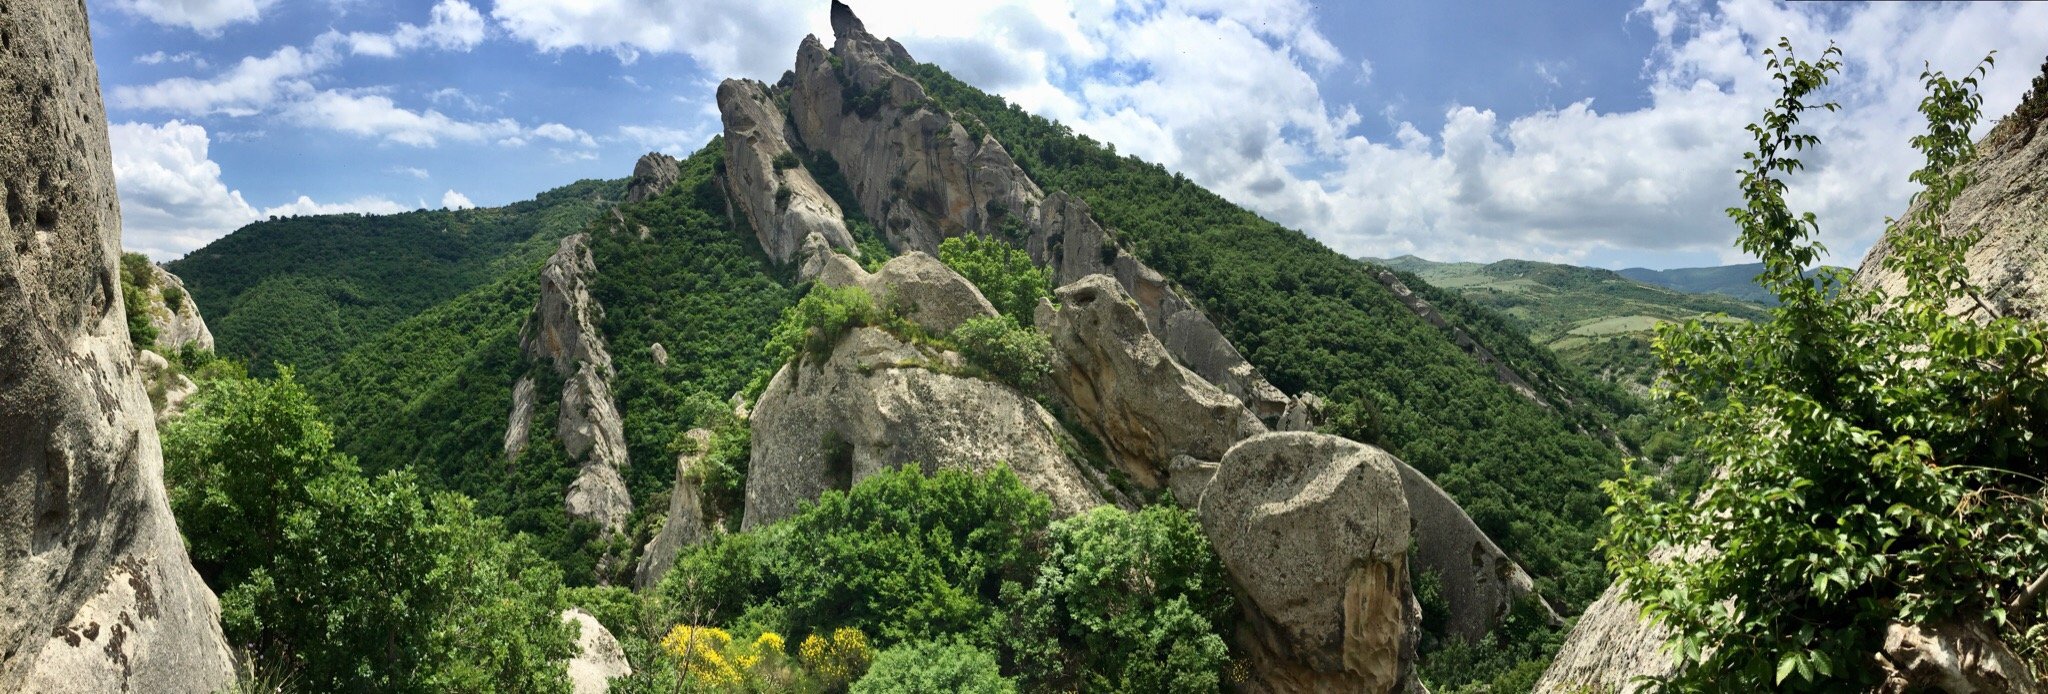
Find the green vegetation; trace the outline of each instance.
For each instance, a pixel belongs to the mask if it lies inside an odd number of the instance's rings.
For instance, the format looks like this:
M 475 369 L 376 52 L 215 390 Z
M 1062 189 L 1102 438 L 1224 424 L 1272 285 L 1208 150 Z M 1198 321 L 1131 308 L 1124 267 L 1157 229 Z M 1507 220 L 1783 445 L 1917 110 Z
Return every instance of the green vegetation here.
M 968 644 L 951 641 L 924 641 L 899 645 L 879 653 L 865 675 L 851 687 L 852 694 L 923 694 L 935 692 L 952 692 L 962 694 L 1016 694 L 1016 684 L 1003 676 L 993 655 Z
M 231 642 L 249 647 L 251 656 L 306 691 L 559 691 L 567 686 L 562 661 L 573 652 L 573 636 L 559 620 L 561 572 L 517 538 L 507 539 L 498 521 L 479 516 L 472 502 L 456 494 L 430 494 L 406 471 L 365 478 L 350 457 L 333 449 L 333 435 L 288 369 L 275 380 L 249 380 L 216 368 L 190 410 L 164 428 L 166 480 L 172 507 L 184 528 L 196 569 L 221 596 L 223 625 Z
M 1434 288 L 1451 292 L 1508 320 L 1513 327 L 1579 370 L 1645 395 L 1655 376 L 1655 360 L 1648 347 L 1658 324 L 1720 314 L 1735 320 L 1763 319 L 1765 306 L 1716 294 L 1688 293 L 1628 278 L 1607 270 L 1511 259 L 1484 265 L 1473 263 L 1437 263 L 1410 256 L 1386 260 L 1367 260 L 1404 274 L 1404 283 L 1417 276 Z
M 1026 252 L 999 241 L 978 236 L 970 235 L 945 239 L 939 246 L 939 258 L 946 265 L 973 283 L 999 312 L 1022 323 L 1031 322 L 1038 300 L 1051 298 L 1052 274 L 1050 269 L 1037 267 Z
M 1005 469 L 982 475 L 947 469 L 928 476 L 911 466 L 864 479 L 845 492 L 831 491 L 790 519 L 748 532 L 727 534 L 685 551 L 654 593 L 659 625 L 723 623 L 737 633 L 776 633 L 809 638 L 854 628 L 885 647 L 903 645 L 964 655 L 975 649 L 1037 688 L 1115 691 L 1215 690 L 1228 659 L 1223 636 L 1232 625 L 1233 603 L 1219 563 L 1195 521 L 1180 508 L 1159 506 L 1134 514 L 1109 507 L 1050 524 L 1048 502 Z M 901 678 L 963 675 L 972 663 L 930 662 L 928 671 L 888 673 L 875 686 Z
M 623 195 L 623 181 L 583 181 L 540 194 L 533 200 L 496 208 L 420 211 L 376 217 L 351 214 L 279 218 L 251 224 L 166 266 L 186 283 L 217 336 L 217 350 L 224 356 L 247 360 L 255 374 L 270 374 L 273 362 L 297 366 L 305 373 L 325 365 L 360 343 L 421 312 L 546 255 L 555 241 L 589 222 L 611 201 Z
M 155 282 L 148 257 L 138 253 L 123 253 L 119 268 L 120 286 L 127 330 L 133 349 L 149 349 L 155 346 L 157 331 L 150 320 L 151 304 L 148 292 Z
M 1978 82 L 1990 59 L 1962 79 L 1924 72 L 1926 132 L 1911 142 L 1926 158 L 1912 216 L 1891 224 L 1888 268 L 1908 281 L 1903 295 L 1891 299 L 1845 287 L 1846 273 L 1823 273 L 1817 286 L 1801 272 L 1821 254 L 1814 215 L 1789 209 L 1784 178 L 1803 167 L 1797 157 L 1820 144 L 1800 123 L 1809 110 L 1837 107 L 1809 100 L 1841 66 L 1835 47 L 1807 63 L 1783 41 L 1766 55 L 1782 94 L 1749 131 L 1756 140 L 1740 182 L 1746 205 L 1730 209 L 1742 249 L 1764 259 L 1763 283 L 1782 301 L 1768 322 L 1749 324 L 1691 322 L 1662 332 L 1658 352 L 1673 385 L 1665 401 L 1679 419 L 1703 430 L 1698 443 L 1718 469 L 1695 498 L 1658 495 L 1649 479 L 1614 482 L 1610 558 L 1629 596 L 1676 633 L 1671 647 L 1682 669 L 1670 686 L 1676 689 L 1834 691 L 1869 689 L 1880 673 L 1870 662 L 1882 648 L 1887 624 L 1976 623 L 2039 664 L 2046 611 L 2036 597 L 2048 564 L 2041 471 L 2048 462 L 2048 357 L 2042 324 L 1992 315 L 1950 316 L 1949 305 L 1979 297 L 1962 260 L 1977 231 L 1945 228 L 1942 216 L 1969 181 L 1960 174 L 1974 155 L 1969 132 L 1979 116 Z
M 955 329 L 950 337 L 968 362 L 986 371 L 996 379 L 1028 393 L 1035 392 L 1037 387 L 1051 372 L 1051 345 L 1047 336 L 1034 328 L 1021 325 L 1011 316 L 973 317 Z
M 1595 438 L 1578 433 L 1577 427 L 1622 416 L 1602 409 L 1624 400 L 1593 394 L 1614 391 L 1565 367 L 1503 323 L 1497 328 L 1471 320 L 1488 312 L 1451 306 L 1443 311 L 1519 371 L 1570 394 L 1562 412 L 1547 410 L 1511 392 L 1435 327 L 1420 320 L 1352 261 L 1301 233 L 1273 224 L 1156 165 L 1118 156 L 1109 148 L 967 85 L 932 65 L 905 65 L 940 106 L 983 122 L 1042 188 L 1080 195 L 1126 248 L 1179 284 L 1274 384 L 1290 392 L 1312 391 L 1367 405 L 1378 414 L 1381 444 L 1431 476 L 1464 504 L 1478 523 L 1536 577 L 1540 590 L 1568 612 L 1586 603 L 1608 583 L 1594 541 L 1605 531 L 1599 483 L 1619 473 L 1619 455 Z

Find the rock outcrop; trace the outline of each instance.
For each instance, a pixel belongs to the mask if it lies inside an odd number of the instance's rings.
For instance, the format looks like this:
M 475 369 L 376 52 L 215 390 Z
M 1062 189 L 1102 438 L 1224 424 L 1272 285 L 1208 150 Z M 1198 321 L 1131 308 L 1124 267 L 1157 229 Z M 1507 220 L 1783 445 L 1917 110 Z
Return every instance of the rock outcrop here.
M 612 532 L 621 532 L 632 510 L 632 501 L 620 473 L 629 463 L 621 419 L 609 386 L 615 372 L 601 332 L 596 328 L 604 311 L 590 295 L 586 277 L 597 272 L 583 233 L 565 237 L 543 268 L 538 306 L 521 331 L 521 349 L 530 361 L 549 364 L 563 380 L 556 434 L 569 458 L 579 464 L 579 472 L 566 493 L 565 506 L 571 518 L 592 521 Z M 515 456 L 517 433 L 528 425 L 520 420 L 519 386 L 515 383 L 515 405 L 506 439 L 506 452 Z
M 1675 674 L 1675 663 L 1663 647 L 1672 634 L 1666 627 L 1643 620 L 1641 606 L 1622 597 L 1622 585 L 1611 586 L 1583 612 L 1554 659 L 1534 688 L 1536 694 L 1573 694 L 1586 691 L 1630 693 L 1642 690 L 1637 678 L 1664 678 Z
M 810 235 L 816 234 L 828 244 L 857 256 L 854 240 L 846 227 L 840 206 L 821 188 L 789 143 L 786 118 L 762 84 L 751 80 L 727 79 L 717 88 L 717 99 L 724 128 L 725 178 L 729 196 L 753 228 L 762 250 L 777 263 L 790 263 Z
M 562 621 L 572 624 L 578 631 L 577 644 L 579 652 L 566 663 L 573 694 L 604 694 L 609 691 L 609 679 L 632 675 L 632 670 L 619 642 L 595 617 L 580 609 L 571 608 L 560 613 Z
M 635 588 L 645 591 L 654 588 L 673 565 L 679 551 L 708 539 L 718 530 L 718 520 L 707 516 L 699 488 L 691 473 L 694 468 L 707 455 L 712 433 L 706 429 L 691 429 L 685 435 L 695 443 L 695 450 L 677 456 L 675 481 L 665 522 L 661 530 L 645 547 L 634 575 Z
M 0 335 L 0 480 L 0 594 L 0 692 L 217 691 L 233 683 L 229 651 L 220 630 L 218 602 L 191 566 L 166 499 L 155 419 L 134 363 L 118 277 L 121 226 L 106 125 L 83 2 L 10 1 L 0 23 L 0 93 Z
M 1259 435 L 1231 448 L 1199 502 L 1199 519 L 1233 581 L 1243 593 L 1245 621 L 1238 641 L 1250 651 L 1252 675 L 1243 688 L 1253 692 L 1385 692 L 1418 689 L 1413 670 L 1420 617 L 1406 567 L 1410 519 L 1396 460 L 1382 450 L 1333 436 L 1302 431 Z
M 850 259 L 836 255 L 815 278 L 821 284 L 838 287 L 859 286 L 874 298 L 878 304 L 889 307 L 912 322 L 935 334 L 946 334 L 972 318 L 999 315 L 996 310 L 975 285 L 931 256 L 921 252 L 912 251 L 891 259 L 874 273 L 868 273 Z
M 1423 474 L 1398 459 L 1394 462 L 1401 478 L 1411 518 L 1416 549 L 1414 570 L 1438 575 L 1449 612 L 1445 632 L 1475 643 L 1506 617 L 1516 601 L 1529 597 L 1537 601 L 1554 625 L 1562 621 L 1535 592 L 1533 579 L 1483 532 L 1456 501 Z
M 2048 196 L 2041 191 L 2048 190 L 2048 134 L 2041 133 L 2040 114 L 2048 111 L 2048 92 L 2029 95 L 2036 103 L 1999 122 L 1978 144 L 1978 157 L 1963 168 L 1972 181 L 1956 198 L 1942 222 L 1952 234 L 1975 228 L 1984 236 L 1966 252 L 1965 263 L 1972 281 L 1983 291 L 1983 307 L 1972 301 L 1960 301 L 1951 307 L 1952 312 L 1981 316 L 2012 315 L 2048 319 Z M 1883 266 L 1893 252 L 1889 233 L 1865 255 L 1856 273 L 1857 285 L 1896 294 L 1903 292 L 1906 278 Z M 1917 208 L 1908 210 L 1905 219 L 1918 212 Z
M 182 411 L 183 404 L 198 391 L 198 386 L 190 377 L 176 371 L 165 357 L 149 350 L 136 350 L 135 361 L 138 374 L 143 382 L 159 423 L 169 419 Z
M 1178 455 L 1201 461 L 1219 461 L 1235 443 L 1266 431 L 1242 403 L 1179 364 L 1149 329 L 1138 308 L 1120 284 L 1108 276 L 1094 275 L 1057 289 L 1058 307 L 1042 301 L 1036 315 L 1037 327 L 1048 334 L 1054 350 L 1051 382 L 1076 418 L 1105 444 L 1115 464 L 1141 486 L 1156 490 L 1168 481 L 1162 477 Z
M 1084 202 L 1060 192 L 1047 197 L 992 135 L 975 136 L 926 96 L 923 86 L 896 67 L 911 58 L 898 43 L 873 37 L 844 5 L 834 2 L 834 45 L 829 51 L 814 36 L 804 39 L 788 82 L 789 119 L 802 146 L 832 155 L 866 218 L 876 221 L 891 248 L 935 253 L 942 239 L 972 233 L 1008 240 L 1029 251 L 1036 262 L 1053 269 L 1056 283 L 1066 284 L 1096 273 L 1115 277 L 1139 303 L 1152 330 L 1180 363 L 1246 404 L 1257 415 L 1268 422 L 1282 414 L 1288 400 L 1260 376 L 1207 317 L 1157 273 L 1123 250 L 1093 218 Z M 732 111 L 728 112 L 727 143 L 735 142 Z
M 657 152 L 650 152 L 639 159 L 629 180 L 626 195 L 624 199 L 626 203 L 642 202 L 659 196 L 674 186 L 680 177 L 679 162 L 673 157 Z
M 878 472 L 912 463 L 930 472 L 949 465 L 980 471 L 1007 464 L 1027 486 L 1049 497 L 1056 515 L 1070 515 L 1104 503 L 1109 486 L 1099 475 L 1067 452 L 1072 448 L 1058 422 L 1036 402 L 999 383 L 950 374 L 960 366 L 958 354 L 920 349 L 876 328 L 862 326 L 843 336 L 828 356 L 801 356 L 777 372 L 752 413 L 753 438 L 742 528 L 756 528 L 793 515 L 800 505 L 831 489 L 842 489 Z
M 150 322 L 157 332 L 156 348 L 174 352 L 188 345 L 199 350 L 210 351 L 214 350 L 214 338 L 199 312 L 197 306 L 180 278 L 159 266 L 151 264 L 152 276 L 149 291 Z

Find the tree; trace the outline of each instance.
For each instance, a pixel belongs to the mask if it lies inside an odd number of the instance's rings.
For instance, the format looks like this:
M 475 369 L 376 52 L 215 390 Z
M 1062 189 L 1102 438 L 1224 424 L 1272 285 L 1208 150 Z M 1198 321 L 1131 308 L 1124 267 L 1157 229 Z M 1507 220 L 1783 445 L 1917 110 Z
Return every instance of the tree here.
M 971 235 L 945 239 L 939 246 L 939 260 L 974 284 L 998 311 L 1023 323 L 1030 322 L 1038 300 L 1051 297 L 1051 270 L 1036 266 L 1026 252 L 994 239 Z
M 1872 666 L 1889 625 L 1978 624 L 2011 644 L 2045 616 L 2035 595 L 2048 562 L 2048 524 L 2044 524 L 2041 478 L 2048 455 L 2048 369 L 2042 325 L 1996 314 L 1982 303 L 1962 261 L 1975 230 L 1949 228 L 1943 214 L 1969 181 L 1963 172 L 1974 154 L 1969 132 L 1979 117 L 1978 81 L 1991 59 L 1959 80 L 1930 69 L 1922 74 L 1927 132 L 1911 141 L 1927 161 L 1911 178 L 1922 186 L 1907 217 L 1890 223 L 1891 256 L 1884 262 L 1909 282 L 1899 297 L 1853 288 L 1844 272 L 1823 272 L 1812 282 L 1802 272 L 1821 257 L 1814 214 L 1795 214 L 1785 200 L 1786 177 L 1803 168 L 1799 156 L 1820 142 L 1799 126 L 1807 111 L 1837 108 L 1813 98 L 1841 66 L 1832 46 L 1815 63 L 1799 59 L 1783 40 L 1765 55 L 1782 94 L 1749 130 L 1756 144 L 1741 178 L 1746 205 L 1728 211 L 1740 230 L 1740 247 L 1764 260 L 1760 282 L 1782 301 L 1769 321 L 1752 324 L 1692 322 L 1660 331 L 1656 349 L 1672 385 L 1659 395 L 1675 416 L 1702 431 L 1698 446 L 1716 470 L 1695 499 L 1660 499 L 1645 476 L 1611 483 L 1609 559 L 1628 596 L 1673 630 L 1677 688 L 1831 690 L 1868 687 L 1880 674 Z
M 971 645 L 955 641 L 921 641 L 895 646 L 879 653 L 866 674 L 851 687 L 852 694 L 920 694 L 928 692 L 954 692 L 962 694 L 1016 694 L 1017 686 L 1002 676 L 994 656 Z

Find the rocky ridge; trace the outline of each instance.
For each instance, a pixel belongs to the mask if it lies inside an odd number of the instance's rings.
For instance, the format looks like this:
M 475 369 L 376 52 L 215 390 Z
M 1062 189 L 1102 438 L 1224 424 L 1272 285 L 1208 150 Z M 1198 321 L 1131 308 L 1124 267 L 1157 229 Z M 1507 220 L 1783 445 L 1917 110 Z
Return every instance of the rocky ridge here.
M 110 691 L 217 691 L 233 683 L 230 654 L 220 629 L 218 601 L 192 568 L 167 503 L 156 424 L 134 362 L 118 280 L 120 217 L 113 179 L 108 134 L 83 3 L 33 0 L 10 3 L 0 21 L 0 78 L 18 88 L 0 91 L 0 184 L 6 202 L 0 219 L 0 400 L 0 473 L 9 481 L 0 492 L 0 590 L 11 596 L 0 609 L 0 690 L 33 692 Z
M 521 332 L 521 349 L 529 361 L 550 366 L 563 381 L 556 434 L 569 458 L 579 464 L 579 474 L 566 492 L 565 505 L 570 517 L 594 522 L 612 532 L 622 532 L 633 506 L 620 471 L 629 464 L 621 419 L 609 385 L 615 372 L 601 332 L 597 328 L 604 310 L 590 295 L 586 278 L 597 271 L 589 253 L 586 234 L 577 234 L 564 238 L 543 268 L 539 303 Z M 531 383 L 523 380 L 515 386 L 515 402 L 506 439 L 508 455 L 515 457 L 524 444 L 522 412 L 532 412 Z M 530 394 L 526 400 L 517 399 L 520 392 Z
M 678 455 L 674 485 L 671 492 L 670 503 L 662 528 L 644 548 L 634 574 L 634 588 L 645 591 L 655 587 L 672 566 L 680 550 L 707 540 L 722 527 L 720 519 L 709 517 L 700 490 L 691 473 L 707 454 L 713 432 L 700 428 L 687 431 L 685 436 L 694 443 L 694 450 Z

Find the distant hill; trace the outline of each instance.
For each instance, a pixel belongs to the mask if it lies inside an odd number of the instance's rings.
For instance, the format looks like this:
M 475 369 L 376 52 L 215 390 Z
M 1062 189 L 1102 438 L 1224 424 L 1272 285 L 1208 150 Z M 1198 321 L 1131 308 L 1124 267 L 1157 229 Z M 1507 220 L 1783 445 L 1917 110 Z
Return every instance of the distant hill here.
M 1493 263 L 1438 263 L 1410 255 L 1391 259 L 1362 259 L 1420 279 L 1508 317 L 1534 340 L 1589 373 L 1637 390 L 1647 386 L 1655 373 L 1649 344 L 1658 323 L 1723 313 L 1732 319 L 1753 320 L 1763 318 L 1766 305 L 1730 297 L 1714 291 L 1670 288 L 1603 269 L 1521 260 L 1506 260 Z M 1672 271 L 1682 278 L 1704 277 L 1707 271 L 1725 271 L 1725 275 L 1749 277 L 1738 268 L 1751 266 Z
M 1617 274 L 1635 281 L 1696 294 L 1717 294 L 1766 305 L 1776 305 L 1776 298 L 1755 283 L 1755 277 L 1764 270 L 1761 262 L 1737 265 L 1659 270 L 1643 268 L 1631 268 L 1620 270 Z

